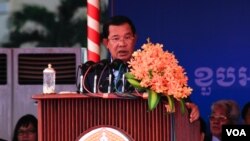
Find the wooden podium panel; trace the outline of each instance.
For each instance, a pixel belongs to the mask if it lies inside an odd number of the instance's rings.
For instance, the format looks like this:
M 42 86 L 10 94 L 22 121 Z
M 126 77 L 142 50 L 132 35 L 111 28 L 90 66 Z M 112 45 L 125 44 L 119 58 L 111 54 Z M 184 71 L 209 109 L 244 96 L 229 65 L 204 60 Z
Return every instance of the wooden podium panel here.
M 38 100 L 38 133 L 39 141 L 75 141 L 83 133 L 96 127 L 105 126 L 113 127 L 123 132 L 135 141 L 170 141 L 174 140 L 179 141 L 196 141 L 200 140 L 199 124 L 198 122 L 189 124 L 187 115 L 181 115 L 177 107 L 177 110 L 173 117 L 167 113 L 164 104 L 160 103 L 154 111 L 147 111 L 147 100 L 140 98 L 132 99 L 110 98 L 91 97 L 79 94 L 65 94 L 61 95 L 57 94 L 52 95 L 35 95 L 31 98 Z M 172 122 L 174 126 L 170 126 Z

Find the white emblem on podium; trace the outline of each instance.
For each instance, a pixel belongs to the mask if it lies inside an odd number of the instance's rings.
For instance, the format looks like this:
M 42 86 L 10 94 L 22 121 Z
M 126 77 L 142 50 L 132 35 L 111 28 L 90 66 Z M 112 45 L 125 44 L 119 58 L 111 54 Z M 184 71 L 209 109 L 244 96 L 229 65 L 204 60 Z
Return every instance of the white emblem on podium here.
M 80 141 L 115 141 L 113 140 L 118 141 L 130 141 L 128 137 L 120 131 L 116 129 L 108 127 L 99 127 L 101 128 L 97 128 L 90 131 L 82 136 L 79 140 Z

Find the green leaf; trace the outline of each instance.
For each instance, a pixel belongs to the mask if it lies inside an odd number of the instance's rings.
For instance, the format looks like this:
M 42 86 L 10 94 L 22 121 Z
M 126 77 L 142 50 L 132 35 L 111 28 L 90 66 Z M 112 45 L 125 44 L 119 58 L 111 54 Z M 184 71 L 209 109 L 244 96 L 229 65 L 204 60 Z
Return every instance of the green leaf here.
M 183 99 L 181 99 L 180 102 L 181 113 L 184 114 L 185 114 L 185 103 Z
M 156 107 L 160 100 L 160 95 L 155 92 L 156 91 L 151 90 L 147 90 L 149 96 L 148 97 L 148 104 L 149 110 L 152 110 Z
M 134 87 L 139 89 L 143 89 L 143 87 L 141 87 L 139 82 L 137 80 L 133 79 L 127 79 L 128 82 Z
M 126 74 L 125 72 L 125 77 L 128 79 L 135 79 L 135 76 L 129 72 L 127 72 Z
M 173 111 L 174 109 L 174 100 L 172 96 L 167 96 L 168 100 L 168 103 L 170 107 L 170 110 Z

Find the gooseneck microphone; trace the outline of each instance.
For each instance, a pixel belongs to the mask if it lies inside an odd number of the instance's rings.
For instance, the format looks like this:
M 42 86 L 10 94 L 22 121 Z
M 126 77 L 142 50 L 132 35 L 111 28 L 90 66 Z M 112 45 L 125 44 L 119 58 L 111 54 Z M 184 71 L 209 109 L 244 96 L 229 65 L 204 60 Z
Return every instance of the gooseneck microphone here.
M 85 83 L 87 74 L 91 71 L 95 63 L 96 62 L 90 61 L 88 61 L 82 65 L 82 70 L 81 85 L 82 91 L 81 92 L 85 91 L 89 93 L 91 93 L 91 91 L 87 89 L 86 84 Z
M 91 61 L 84 64 L 81 66 L 84 66 L 82 70 L 82 74 L 83 78 L 81 80 L 82 91 L 89 93 L 110 93 L 115 92 L 120 93 L 124 93 L 125 89 L 125 73 L 127 69 L 126 65 L 123 61 L 119 59 L 114 59 L 111 63 L 109 59 L 104 59 L 100 61 L 96 63 L 95 63 Z
M 126 64 L 124 63 L 125 62 L 119 59 L 117 59 L 113 60 L 113 61 L 110 66 L 111 66 L 112 73 L 113 73 L 115 78 L 114 79 L 114 88 L 115 92 L 120 93 L 124 93 L 125 89 L 125 80 Z
M 78 82 L 78 74 L 80 69 L 80 84 L 77 85 L 77 83 L 76 84 L 77 86 L 77 92 L 83 92 L 82 83 L 83 81 L 82 80 L 83 76 L 88 68 L 92 65 L 95 64 L 93 61 L 89 61 L 85 62 L 85 63 L 78 66 L 77 75 L 77 80 L 75 81 Z
M 121 62 L 122 64 L 122 60 L 116 59 L 111 62 L 110 61 L 109 59 L 105 59 L 101 61 L 99 62 L 101 63 L 96 64 L 96 69 L 100 71 L 97 74 L 99 75 L 98 79 L 97 86 L 98 93 L 110 93 L 114 90 L 112 90 L 114 82 L 113 84 L 113 78 L 114 77 L 113 73 L 113 69 L 119 68 L 118 67 Z M 106 77 L 107 75 L 107 81 L 109 81 L 105 83 L 104 81 L 106 81 L 106 78 L 102 78 L 105 76 Z M 103 87 L 103 85 L 101 86 L 101 82 L 102 84 L 106 85 Z M 100 88 L 102 87 L 102 91 Z
M 99 84 L 102 77 L 101 72 L 102 71 L 103 71 L 105 67 L 109 64 L 109 60 L 108 59 L 104 59 L 94 65 L 93 67 L 94 71 L 94 76 L 93 89 L 93 93 L 97 93 L 97 89 L 99 94 L 100 91 L 99 90 Z

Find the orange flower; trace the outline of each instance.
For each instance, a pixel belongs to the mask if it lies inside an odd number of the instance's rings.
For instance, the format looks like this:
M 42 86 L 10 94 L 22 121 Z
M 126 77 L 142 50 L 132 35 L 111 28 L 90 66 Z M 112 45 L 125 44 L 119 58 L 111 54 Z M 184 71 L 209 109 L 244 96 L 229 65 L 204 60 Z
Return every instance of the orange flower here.
M 163 45 L 158 43 L 154 44 L 148 40 L 148 43 L 142 45 L 142 49 L 140 49 L 134 52 L 131 59 L 128 63 L 130 68 L 130 72 L 129 73 L 133 75 L 135 80 L 139 82 L 140 86 L 146 89 L 154 91 L 158 94 L 166 96 L 170 96 L 178 100 L 185 98 L 191 95 L 192 89 L 187 85 L 188 78 L 185 71 L 183 67 L 178 64 L 179 63 L 174 54 L 163 50 Z

